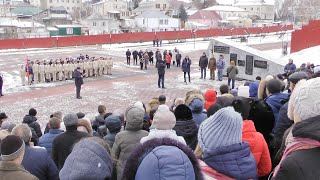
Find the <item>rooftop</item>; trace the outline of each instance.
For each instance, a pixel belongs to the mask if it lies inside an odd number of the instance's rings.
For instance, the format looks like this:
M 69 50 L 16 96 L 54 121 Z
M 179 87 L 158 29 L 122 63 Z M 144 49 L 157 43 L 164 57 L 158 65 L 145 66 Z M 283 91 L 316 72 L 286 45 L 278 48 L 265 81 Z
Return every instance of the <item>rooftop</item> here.
M 10 21 L 12 20 L 8 20 L 4 21 L 0 21 L 0 26 L 15 26 L 20 28 L 33 27 L 45 27 L 45 25 L 38 23 L 34 21 L 26 21 L 14 20 Z
M 219 20 L 223 19 L 216 13 L 216 11 L 200 10 L 198 11 L 189 17 L 188 19 L 214 19 Z
M 230 6 L 213 6 L 209 7 L 203 10 L 218 11 L 233 12 L 245 12 L 247 11 L 243 9 L 238 7 Z
M 110 19 L 106 17 L 97 12 L 94 12 L 93 14 L 88 17 L 87 16 L 87 20 L 101 20 Z
M 54 27 L 59 28 L 68 28 L 79 27 L 83 27 L 80 25 L 57 25 Z

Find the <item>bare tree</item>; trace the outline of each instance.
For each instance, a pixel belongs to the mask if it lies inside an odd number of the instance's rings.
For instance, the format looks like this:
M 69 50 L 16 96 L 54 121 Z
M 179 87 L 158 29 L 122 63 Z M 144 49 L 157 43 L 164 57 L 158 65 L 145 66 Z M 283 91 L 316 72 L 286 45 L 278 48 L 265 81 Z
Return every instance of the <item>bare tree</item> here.
M 217 0 L 193 0 L 192 2 L 194 6 L 198 9 L 203 9 L 217 4 L 216 1 Z

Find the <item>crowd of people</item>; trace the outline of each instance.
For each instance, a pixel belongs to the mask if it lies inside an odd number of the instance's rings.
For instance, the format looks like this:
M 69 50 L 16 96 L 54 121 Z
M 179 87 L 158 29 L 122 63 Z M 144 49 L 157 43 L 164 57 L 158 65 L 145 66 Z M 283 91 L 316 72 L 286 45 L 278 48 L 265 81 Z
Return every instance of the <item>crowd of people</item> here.
M 76 58 L 66 58 L 65 60 L 61 59 L 51 60 L 47 62 L 46 60 L 42 61 L 38 60 L 34 61 L 28 60 L 28 63 L 25 65 L 21 65 L 20 72 L 21 81 L 23 86 L 27 84 L 28 85 L 41 83 L 48 82 L 52 82 L 69 80 L 74 78 L 74 72 L 79 66 L 84 77 L 95 77 L 105 75 L 111 75 L 112 73 L 113 61 L 111 57 L 107 58 L 108 57 L 98 57 L 100 58 L 92 57 L 91 58 L 87 55 L 83 56 L 85 55 L 80 54 L 80 56 Z M 25 81 L 27 76 L 27 82 Z
M 263 77 L 257 77 L 255 82 L 247 82 L 231 91 L 227 84 L 220 85 L 219 92 L 213 89 L 209 89 L 204 92 L 196 90 L 190 91 L 183 97 L 176 97 L 170 105 L 165 95 L 151 99 L 147 104 L 138 101 L 127 107 L 125 111 L 117 109 L 108 111 L 104 105 L 99 105 L 97 116 L 91 120 L 87 118 L 85 114 L 80 112 L 63 114 L 58 111 L 51 114 L 46 127 L 41 127 L 37 121 L 37 109 L 31 108 L 26 116 L 22 118 L 21 124 L 12 123 L 5 112 L 0 113 L 1 130 L 0 135 L 1 144 L 0 179 L 125 179 L 173 179 L 177 180 L 194 179 L 198 180 L 207 179 L 237 179 L 241 180 L 256 179 L 274 179 L 317 180 L 320 176 L 318 169 L 320 162 L 320 138 L 319 134 L 320 110 L 318 93 L 320 92 L 320 68 L 293 69 L 291 59 L 289 65 L 285 67 L 285 74 Z M 165 63 L 160 64 L 165 68 Z

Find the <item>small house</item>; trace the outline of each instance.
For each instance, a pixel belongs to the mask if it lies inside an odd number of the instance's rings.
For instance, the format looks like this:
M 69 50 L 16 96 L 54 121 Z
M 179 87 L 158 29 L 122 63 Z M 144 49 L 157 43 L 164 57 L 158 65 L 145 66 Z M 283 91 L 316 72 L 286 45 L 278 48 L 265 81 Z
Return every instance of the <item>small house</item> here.
M 81 26 L 79 25 L 58 25 L 54 26 L 58 29 L 58 35 L 61 36 L 74 36 L 81 35 Z
M 214 11 L 199 10 L 194 14 L 190 16 L 189 15 L 188 22 L 193 22 L 205 25 L 209 27 L 210 28 L 218 28 L 219 24 L 219 21 L 222 20 L 220 16 Z

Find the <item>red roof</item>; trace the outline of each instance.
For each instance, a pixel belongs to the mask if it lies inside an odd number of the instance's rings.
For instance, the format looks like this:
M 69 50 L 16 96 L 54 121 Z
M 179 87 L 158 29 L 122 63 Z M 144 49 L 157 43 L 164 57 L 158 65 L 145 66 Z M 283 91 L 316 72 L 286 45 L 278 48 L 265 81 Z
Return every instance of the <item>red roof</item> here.
M 195 14 L 194 14 L 188 17 L 190 18 L 187 19 L 209 19 L 222 20 L 222 18 L 214 11 L 202 10 L 197 11 Z

